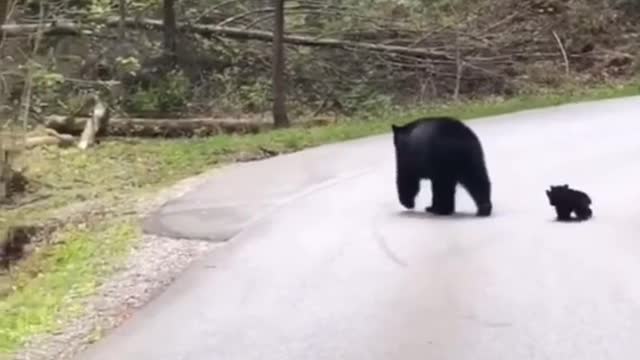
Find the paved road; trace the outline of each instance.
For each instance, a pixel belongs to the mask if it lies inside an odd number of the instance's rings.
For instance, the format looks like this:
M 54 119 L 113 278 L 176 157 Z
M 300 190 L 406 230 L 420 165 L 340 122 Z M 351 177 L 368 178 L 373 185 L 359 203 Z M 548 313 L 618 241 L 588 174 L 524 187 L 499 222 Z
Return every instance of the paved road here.
M 230 243 L 193 266 L 169 289 L 110 336 L 78 358 L 84 360 L 365 360 L 575 360 L 636 360 L 640 354 L 640 98 L 568 106 L 477 120 L 468 123 L 482 137 L 494 186 L 494 216 L 475 219 L 473 202 L 463 190 L 458 192 L 459 215 L 442 219 L 419 212 L 403 211 L 395 197 L 391 135 L 326 146 L 253 164 L 233 165 L 195 191 L 167 205 L 146 224 L 149 231 L 218 240 L 235 235 Z M 551 183 L 566 183 L 589 192 L 593 200 L 594 218 L 586 223 L 557 223 L 543 191 Z M 423 209 L 430 196 L 426 186 L 417 203 Z

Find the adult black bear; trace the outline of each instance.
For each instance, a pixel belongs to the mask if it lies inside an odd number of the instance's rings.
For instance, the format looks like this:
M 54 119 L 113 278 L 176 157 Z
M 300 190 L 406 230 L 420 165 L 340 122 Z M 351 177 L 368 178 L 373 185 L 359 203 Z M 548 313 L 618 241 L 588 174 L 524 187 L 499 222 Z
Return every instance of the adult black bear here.
M 396 160 L 396 182 L 399 201 L 406 208 L 413 209 L 415 205 L 415 196 L 420 192 L 420 179 L 430 179 L 432 189 L 432 204 L 424 210 L 434 214 L 449 215 L 455 211 L 455 187 L 459 183 L 469 192 L 477 207 L 476 216 L 488 216 L 492 213 L 491 184 L 486 166 L 481 142 L 474 132 L 460 120 L 450 117 L 422 117 L 403 126 L 391 125 L 393 134 Z
M 571 213 L 574 212 L 578 220 L 585 220 L 592 217 L 592 210 L 590 209 L 591 201 L 590 197 L 585 193 L 581 191 L 569 188 L 567 184 L 556 186 L 550 186 L 550 190 L 546 190 L 546 194 L 549 200 L 550 205 L 555 207 L 558 220 L 567 221 L 571 219 Z

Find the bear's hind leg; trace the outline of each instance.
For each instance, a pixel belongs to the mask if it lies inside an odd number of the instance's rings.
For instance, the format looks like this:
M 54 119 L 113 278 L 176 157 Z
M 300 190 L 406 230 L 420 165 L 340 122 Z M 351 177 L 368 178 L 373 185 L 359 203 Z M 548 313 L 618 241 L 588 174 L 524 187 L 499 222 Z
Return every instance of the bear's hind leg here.
M 439 215 L 450 215 L 455 212 L 455 193 L 456 183 L 455 181 L 440 179 L 431 179 L 432 187 L 432 205 L 424 209 L 428 212 Z
M 477 208 L 476 215 L 484 217 L 490 216 L 492 212 L 491 191 L 491 184 L 485 171 L 481 171 L 481 176 L 477 176 L 474 174 L 468 174 L 462 178 L 460 182 L 471 196 Z
M 578 219 L 583 220 L 589 219 L 592 215 L 592 210 L 588 207 L 582 207 L 580 208 L 576 208 L 574 211 Z

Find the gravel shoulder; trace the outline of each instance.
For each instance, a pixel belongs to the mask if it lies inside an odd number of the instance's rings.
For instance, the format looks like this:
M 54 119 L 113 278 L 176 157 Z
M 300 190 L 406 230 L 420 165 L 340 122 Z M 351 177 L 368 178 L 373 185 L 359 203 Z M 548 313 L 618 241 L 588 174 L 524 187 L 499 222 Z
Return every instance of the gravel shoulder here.
M 31 339 L 21 351 L 14 355 L 14 360 L 63 360 L 72 359 L 89 345 L 106 335 L 129 317 L 132 312 L 146 304 L 163 291 L 184 270 L 193 262 L 208 252 L 225 244 L 189 239 L 180 239 L 144 234 L 137 242 L 124 264 L 102 283 L 95 294 L 82 300 L 82 305 L 86 310 L 82 315 L 67 322 L 56 333 L 43 335 Z M 219 169 L 215 168 L 198 176 L 186 179 L 152 197 L 143 198 L 138 205 L 138 217 L 141 218 L 167 201 L 180 196 L 197 186 Z

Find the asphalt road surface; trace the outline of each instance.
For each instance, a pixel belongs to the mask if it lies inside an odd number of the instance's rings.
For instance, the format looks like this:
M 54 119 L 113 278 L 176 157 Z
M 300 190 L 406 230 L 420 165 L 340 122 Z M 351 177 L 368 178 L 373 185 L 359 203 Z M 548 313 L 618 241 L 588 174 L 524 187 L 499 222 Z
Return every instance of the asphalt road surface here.
M 429 182 L 425 182 L 414 211 L 404 211 L 395 194 L 393 148 L 391 134 L 321 147 L 252 164 L 237 164 L 224 169 L 199 188 L 167 204 L 146 222 L 146 231 L 216 241 L 231 238 L 230 242 L 191 267 L 166 291 L 118 329 L 78 358 L 84 360 L 449 360 L 636 360 L 640 357 L 640 101 L 639 97 L 566 106 L 469 121 L 483 142 L 493 183 L 494 214 L 488 218 L 474 218 L 475 206 L 462 187 L 457 192 L 457 216 L 440 218 L 423 212 L 430 201 Z M 587 192 L 592 197 L 594 218 L 584 223 L 558 223 L 543 191 L 551 184 L 564 183 Z

